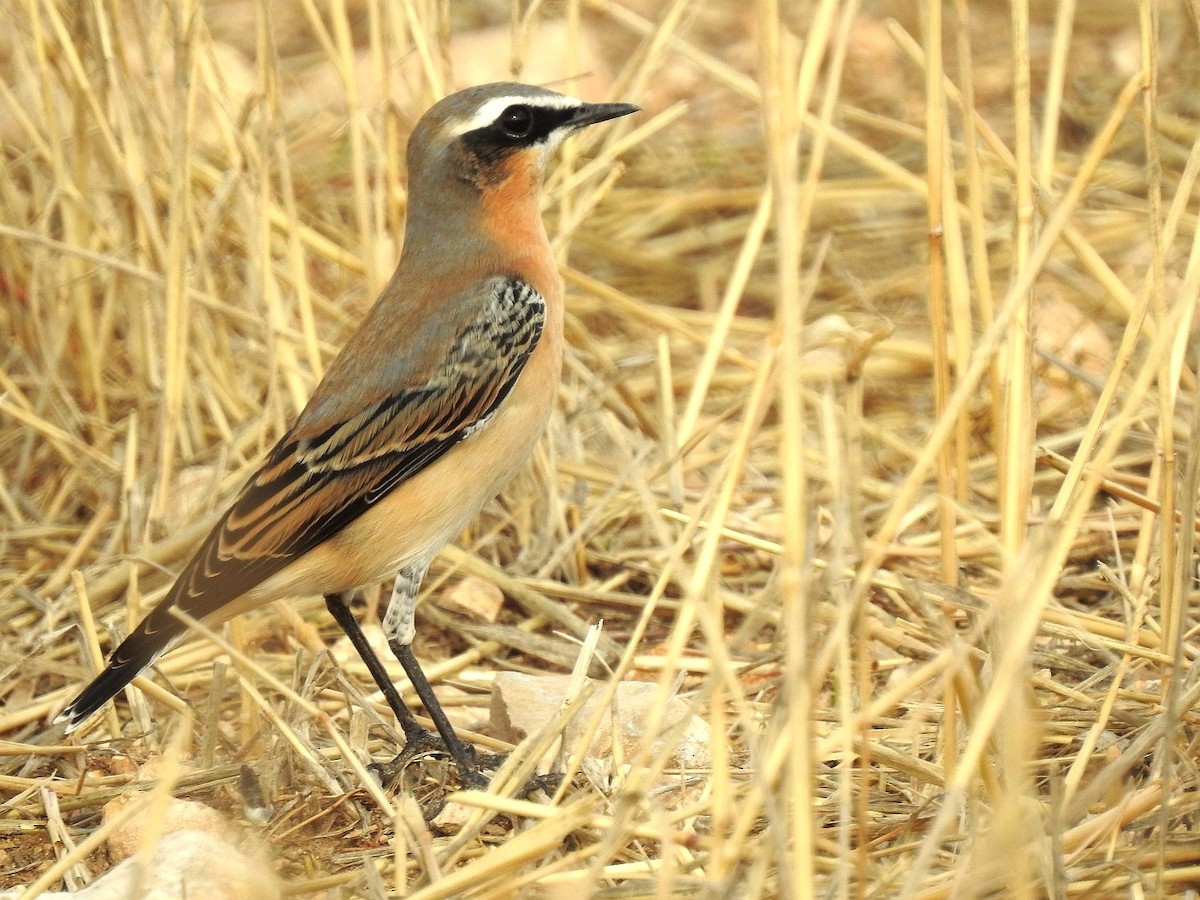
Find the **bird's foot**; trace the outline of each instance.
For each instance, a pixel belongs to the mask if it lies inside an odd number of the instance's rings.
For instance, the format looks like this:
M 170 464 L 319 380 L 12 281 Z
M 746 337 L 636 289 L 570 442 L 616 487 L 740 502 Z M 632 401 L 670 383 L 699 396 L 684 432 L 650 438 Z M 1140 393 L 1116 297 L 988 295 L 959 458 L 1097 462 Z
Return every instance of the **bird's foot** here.
M 434 755 L 441 757 L 454 757 L 439 734 L 422 729 L 410 732 L 402 749 L 391 761 L 371 764 L 368 769 L 376 774 L 383 786 L 390 786 L 399 780 L 409 765 L 419 758 Z M 487 791 L 495 773 L 508 758 L 508 754 L 478 754 L 472 745 L 460 743 L 458 758 L 454 760 L 458 771 L 459 787 L 464 790 Z M 563 781 L 562 773 L 550 773 L 529 778 L 516 793 L 517 797 L 525 799 L 538 792 L 553 793 Z M 445 803 L 445 794 L 440 792 L 440 802 L 428 804 L 424 811 L 428 820 L 434 818 Z
M 463 743 L 458 746 L 459 753 L 455 755 L 437 733 L 422 729 L 408 733 L 406 742 L 398 754 L 390 761 L 369 764 L 368 769 L 376 774 L 383 786 L 390 786 L 398 780 L 409 765 L 419 758 L 434 755 L 453 758 L 458 769 L 460 786 L 464 789 L 486 790 L 491 780 L 482 770 L 493 773 L 504 761 L 507 755 L 495 754 L 477 755 L 473 746 Z
M 405 743 L 398 754 L 390 761 L 371 763 L 367 768 L 379 778 L 381 784 L 386 787 L 391 785 L 399 779 L 409 764 L 418 758 L 435 754 L 446 754 L 446 748 L 440 736 L 427 730 L 422 730 L 409 732 Z
M 502 765 L 507 761 L 509 754 L 482 754 L 475 757 L 469 776 L 464 777 L 460 766 L 460 781 L 464 789 L 486 790 L 489 786 L 492 778 Z M 515 793 L 516 798 L 525 799 L 538 792 L 553 793 L 563 781 L 565 776 L 561 773 L 548 773 L 530 777 Z M 484 772 L 493 773 L 485 776 Z
M 541 792 L 551 795 L 559 788 L 565 777 L 564 773 L 555 772 L 531 777 L 516 794 L 519 799 L 529 799 L 534 793 Z

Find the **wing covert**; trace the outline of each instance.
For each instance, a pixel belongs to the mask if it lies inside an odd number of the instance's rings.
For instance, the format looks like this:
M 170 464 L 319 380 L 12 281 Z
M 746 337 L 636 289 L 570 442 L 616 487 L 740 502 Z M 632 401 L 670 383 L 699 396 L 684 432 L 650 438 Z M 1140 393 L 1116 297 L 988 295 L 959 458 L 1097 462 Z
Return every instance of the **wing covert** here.
M 468 296 L 455 297 L 448 304 L 475 307 L 450 344 L 442 362 L 376 396 L 362 408 L 327 424 L 309 415 L 322 398 L 320 387 L 291 430 L 282 438 L 181 575 L 172 597 L 187 606 L 187 598 L 218 594 L 225 599 L 245 592 L 332 536 L 405 481 L 425 469 L 488 420 L 511 391 L 539 341 L 545 321 L 545 300 L 529 283 L 512 275 L 487 278 Z

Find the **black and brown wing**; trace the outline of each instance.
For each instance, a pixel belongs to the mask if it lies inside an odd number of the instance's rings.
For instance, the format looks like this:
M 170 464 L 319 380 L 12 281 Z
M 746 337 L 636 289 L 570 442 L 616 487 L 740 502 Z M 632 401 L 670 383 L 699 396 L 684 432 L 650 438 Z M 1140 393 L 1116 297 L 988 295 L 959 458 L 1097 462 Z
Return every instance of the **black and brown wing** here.
M 303 412 L 241 492 L 183 570 L 168 595 L 112 654 L 108 666 L 58 717 L 76 727 L 141 672 L 185 629 L 169 609 L 176 605 L 198 619 L 219 619 L 221 609 L 333 536 L 402 483 L 431 465 L 459 442 L 486 423 L 512 389 L 540 339 L 545 319 L 545 301 L 531 285 L 519 278 L 497 276 L 431 310 L 413 333 L 382 336 L 371 332 L 380 318 L 374 309 L 331 368 Z

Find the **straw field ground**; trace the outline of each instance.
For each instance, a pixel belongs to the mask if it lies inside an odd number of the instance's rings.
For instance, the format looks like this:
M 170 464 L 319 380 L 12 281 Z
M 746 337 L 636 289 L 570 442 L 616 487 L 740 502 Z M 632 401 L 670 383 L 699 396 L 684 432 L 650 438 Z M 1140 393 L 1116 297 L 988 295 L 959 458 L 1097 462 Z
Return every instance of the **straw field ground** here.
M 115 864 L 116 798 L 142 818 L 148 854 L 171 796 L 212 806 L 259 849 L 287 896 L 1105 897 L 1192 894 L 1200 885 L 1196 578 L 1198 210 L 1200 35 L 1196 3 L 1143 0 L 905 3 L 898 0 L 561 0 L 522 3 L 421 0 L 28 0 L 0 10 L 0 888 L 80 886 Z M 665 742 L 645 741 L 600 772 L 562 754 L 560 788 L 520 799 L 517 784 L 557 732 L 530 736 L 486 793 L 459 794 L 457 822 L 424 819 L 455 786 L 453 769 L 434 757 L 413 763 L 399 789 L 370 784 L 362 767 L 395 751 L 395 725 L 316 596 L 278 604 L 189 639 L 85 728 L 68 737 L 48 723 L 169 582 L 223 503 L 292 419 L 389 274 L 404 231 L 406 135 L 422 109 L 457 85 L 512 78 L 640 104 L 644 112 L 573 139 L 547 182 L 545 216 L 568 290 L 567 356 L 557 411 L 532 464 L 435 564 L 421 598 L 416 649 L 461 728 L 485 732 L 496 673 L 589 671 L 600 694 L 622 679 L 657 683 L 661 700 L 644 723 L 656 735 L 666 698 L 679 697 L 710 732 L 707 763 L 679 772 Z M 383 586 L 366 586 L 359 617 L 376 623 Z

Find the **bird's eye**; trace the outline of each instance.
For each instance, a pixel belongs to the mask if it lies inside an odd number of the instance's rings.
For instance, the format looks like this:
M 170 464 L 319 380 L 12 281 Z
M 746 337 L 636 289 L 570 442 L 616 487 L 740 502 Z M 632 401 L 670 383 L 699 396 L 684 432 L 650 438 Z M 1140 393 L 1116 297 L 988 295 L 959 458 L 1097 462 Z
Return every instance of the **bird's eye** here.
M 534 116 L 532 110 L 526 105 L 514 105 L 506 108 L 499 117 L 498 123 L 507 135 L 513 138 L 521 138 L 528 137 L 534 127 Z

